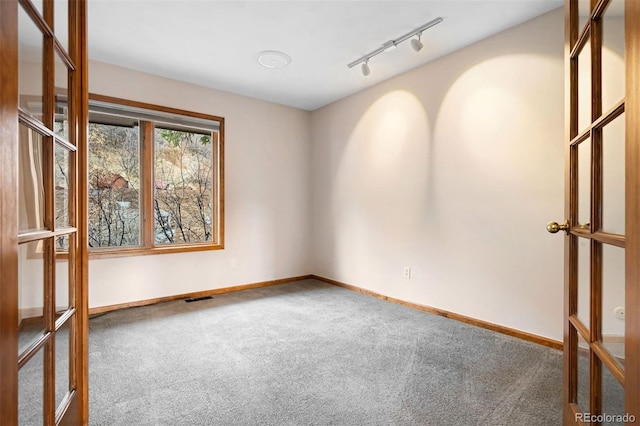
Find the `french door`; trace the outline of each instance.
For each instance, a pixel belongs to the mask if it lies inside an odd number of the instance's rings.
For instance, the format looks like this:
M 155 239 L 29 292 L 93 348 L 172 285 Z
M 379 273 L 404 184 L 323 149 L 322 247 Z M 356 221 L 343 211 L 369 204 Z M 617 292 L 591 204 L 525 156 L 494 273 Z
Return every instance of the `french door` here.
M 549 224 L 550 232 L 565 230 L 564 406 L 564 424 L 618 424 L 640 422 L 640 70 L 640 0 L 566 0 L 565 10 L 566 116 L 566 157 L 565 203 L 566 221 L 564 225 Z
M 84 173 L 86 104 L 86 3 L 82 0 L 0 0 L 0 110 L 0 315 L 0 423 L 10 425 L 87 424 L 87 364 L 86 241 L 82 211 L 85 197 L 78 197 L 85 179 L 77 179 Z

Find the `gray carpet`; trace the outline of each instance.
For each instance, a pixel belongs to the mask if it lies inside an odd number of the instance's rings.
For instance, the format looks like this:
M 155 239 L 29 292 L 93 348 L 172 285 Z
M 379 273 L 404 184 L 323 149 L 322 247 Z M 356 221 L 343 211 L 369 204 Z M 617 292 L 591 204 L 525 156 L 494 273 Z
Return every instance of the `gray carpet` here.
M 561 425 L 562 352 L 312 280 L 300 282 L 221 295 L 209 300 L 190 303 L 179 301 L 112 312 L 90 320 L 90 423 L 94 425 L 500 425 Z

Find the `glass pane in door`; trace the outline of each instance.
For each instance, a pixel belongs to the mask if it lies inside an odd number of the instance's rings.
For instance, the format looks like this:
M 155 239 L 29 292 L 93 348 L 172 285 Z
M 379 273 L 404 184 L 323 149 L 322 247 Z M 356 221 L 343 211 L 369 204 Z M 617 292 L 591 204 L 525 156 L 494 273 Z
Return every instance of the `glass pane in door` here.
M 71 349 L 70 344 L 70 323 L 71 319 L 68 319 L 62 327 L 57 330 L 55 337 L 55 393 L 56 407 L 59 407 L 70 389 L 69 375 L 70 369 L 70 353 Z
M 579 144 L 577 148 L 578 152 L 578 217 L 579 225 L 585 225 L 590 222 L 591 212 L 591 154 L 592 148 L 591 139 L 589 138 Z
M 69 249 L 71 242 L 70 237 L 65 235 L 56 238 L 56 242 L 55 247 L 56 250 L 59 254 L 66 253 Z
M 603 363 L 602 372 L 602 409 L 604 417 L 603 425 L 623 425 L 624 423 L 625 408 L 624 401 L 625 396 L 623 387 L 611 373 L 607 367 Z
M 625 84 L 625 66 L 624 51 L 625 45 L 624 0 L 612 0 L 606 10 L 602 20 L 603 24 L 602 73 L 602 95 L 603 111 L 607 111 L 624 98 Z
M 69 52 L 68 44 L 69 40 L 68 33 L 69 35 L 68 27 L 69 5 L 68 0 L 56 0 L 54 4 L 54 31 L 57 39 L 67 52 Z
M 578 300 L 577 306 L 578 304 L 577 317 L 588 330 L 590 327 L 590 272 L 590 240 L 583 238 L 578 238 L 578 292 L 577 296 Z
M 590 16 L 590 0 L 577 0 L 578 6 L 579 24 L 578 31 L 581 32 L 589 20 Z
M 602 267 L 603 271 L 602 290 L 602 303 L 603 307 L 602 324 L 602 342 L 604 346 L 620 366 L 624 369 L 625 347 L 624 343 L 625 333 L 625 322 L 624 318 L 625 300 L 625 253 L 624 249 L 618 247 L 604 244 L 602 250 L 603 254 Z
M 26 113 L 43 122 L 43 92 L 42 88 L 43 78 L 43 35 L 39 29 L 22 7 L 19 7 L 18 25 L 19 35 L 19 62 L 18 66 L 19 70 L 18 80 L 19 86 L 19 105 Z
M 587 41 L 578 56 L 578 131 L 581 132 L 587 129 L 590 125 L 592 121 L 591 118 L 592 111 L 591 106 L 591 86 L 592 82 L 591 75 L 591 68 L 592 64 L 591 57 L 591 43 Z
M 69 241 L 73 236 L 66 235 L 56 238 L 56 279 L 55 284 L 56 288 L 55 301 L 55 306 L 56 318 L 64 314 L 64 313 L 70 306 L 70 273 L 72 273 L 69 266 L 73 264 L 75 258 L 73 252 L 69 250 Z
M 55 58 L 55 65 L 54 69 L 55 75 L 55 98 L 54 121 L 54 132 L 68 142 L 69 138 L 69 133 L 68 129 L 69 123 L 69 115 L 68 100 L 69 92 L 68 88 L 69 72 L 66 64 L 62 59 L 58 51 L 56 51 L 54 56 Z
M 577 399 L 576 401 L 580 411 L 584 413 L 588 413 L 590 408 L 589 404 L 590 380 L 590 369 L 589 354 L 590 352 L 588 343 L 582 337 L 579 332 L 577 332 L 578 336 L 577 370 L 578 381 L 577 386 Z
M 624 235 L 625 233 L 625 115 L 622 114 L 604 127 L 602 131 L 602 182 L 603 186 L 602 225 L 602 231 Z
M 55 144 L 55 170 L 54 175 L 55 197 L 55 224 L 56 228 L 66 227 L 70 226 L 69 216 L 70 190 L 70 160 L 71 154 L 66 148 L 59 144 Z
M 18 378 L 18 412 L 19 426 L 43 425 L 44 387 L 44 358 L 43 354 L 44 350 L 40 349 L 19 371 Z
M 24 232 L 40 230 L 44 229 L 44 191 L 43 164 L 44 160 L 43 151 L 43 137 L 35 131 L 21 124 L 19 127 L 19 155 L 18 168 L 19 214 L 19 232 Z
M 18 274 L 18 312 L 19 342 L 18 346 L 19 354 L 23 352 L 43 335 L 45 330 L 44 313 L 44 277 L 46 249 L 46 241 L 37 241 L 19 245 Z

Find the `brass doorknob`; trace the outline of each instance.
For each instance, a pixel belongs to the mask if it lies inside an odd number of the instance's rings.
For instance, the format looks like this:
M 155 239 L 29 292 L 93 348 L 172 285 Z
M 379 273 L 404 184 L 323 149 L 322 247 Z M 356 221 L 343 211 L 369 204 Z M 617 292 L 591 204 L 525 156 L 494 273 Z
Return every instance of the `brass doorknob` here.
M 569 224 L 566 220 L 564 224 L 559 224 L 556 222 L 549 222 L 547 225 L 547 231 L 550 233 L 556 233 L 561 230 L 565 231 L 567 234 L 569 230 Z

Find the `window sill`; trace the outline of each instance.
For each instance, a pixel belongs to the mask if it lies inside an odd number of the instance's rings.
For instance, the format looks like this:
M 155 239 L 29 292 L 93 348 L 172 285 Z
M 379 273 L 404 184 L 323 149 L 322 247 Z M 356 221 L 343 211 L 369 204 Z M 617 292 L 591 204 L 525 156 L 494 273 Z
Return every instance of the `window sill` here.
M 225 249 L 223 244 L 202 244 L 200 245 L 189 245 L 165 247 L 144 248 L 140 247 L 111 249 L 89 249 L 89 259 L 115 258 L 120 257 L 140 256 L 151 255 L 205 251 L 221 250 Z M 56 252 L 56 260 L 68 260 L 68 252 Z
M 203 244 L 201 245 L 191 245 L 177 246 L 163 247 L 143 248 L 139 247 L 124 249 L 120 248 L 116 249 L 89 249 L 89 259 L 96 259 L 134 256 L 155 255 L 161 254 L 180 253 L 203 251 L 221 250 L 225 248 L 223 244 Z

